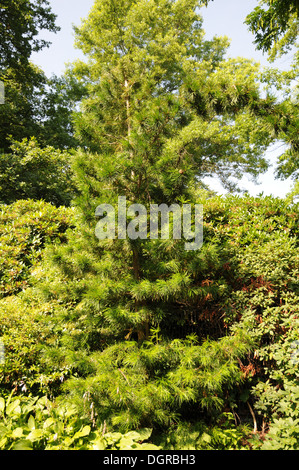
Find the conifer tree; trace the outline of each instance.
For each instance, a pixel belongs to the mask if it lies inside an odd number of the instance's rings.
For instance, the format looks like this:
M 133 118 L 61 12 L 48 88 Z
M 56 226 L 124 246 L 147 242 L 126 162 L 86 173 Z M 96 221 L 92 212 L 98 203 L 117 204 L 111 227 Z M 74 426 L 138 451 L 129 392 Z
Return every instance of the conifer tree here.
M 90 60 L 86 63 L 78 62 L 73 70 L 81 80 L 87 82 L 88 94 L 76 119 L 77 133 L 83 149 L 77 153 L 74 167 L 79 195 L 77 199 L 78 219 L 77 229 L 69 235 L 69 243 L 50 252 L 53 275 L 48 270 L 50 282 L 44 284 L 44 292 L 65 302 L 65 316 L 60 317 L 65 332 L 58 349 L 52 348 L 48 353 L 57 366 L 71 367 L 76 377 L 65 385 L 73 399 L 83 400 L 85 409 L 96 409 L 100 420 L 124 428 L 143 425 L 166 424 L 173 421 L 183 406 L 214 409 L 223 407 L 226 389 L 239 380 L 237 358 L 248 351 L 251 342 L 241 332 L 230 338 L 221 338 L 225 333 L 220 317 L 202 319 L 202 306 L 205 301 L 218 306 L 228 283 L 223 267 L 230 259 L 232 249 L 224 244 L 220 247 L 213 240 L 213 234 L 205 233 L 204 247 L 196 251 L 186 251 L 184 240 L 137 238 L 121 237 L 99 241 L 95 235 L 96 220 L 95 211 L 100 204 L 110 204 L 117 212 L 119 197 L 125 197 L 128 205 L 140 203 L 149 210 L 149 204 L 198 203 L 204 175 L 218 175 L 228 188 L 235 187 L 231 177 L 239 178 L 246 172 L 254 178 L 268 166 L 262 155 L 272 138 L 260 112 L 273 106 L 273 97 L 260 98 L 257 66 L 246 59 L 224 60 L 227 43 L 226 37 L 205 41 L 197 0 L 97 0 L 89 16 L 76 31 L 78 45 Z M 207 335 L 214 339 L 205 341 Z

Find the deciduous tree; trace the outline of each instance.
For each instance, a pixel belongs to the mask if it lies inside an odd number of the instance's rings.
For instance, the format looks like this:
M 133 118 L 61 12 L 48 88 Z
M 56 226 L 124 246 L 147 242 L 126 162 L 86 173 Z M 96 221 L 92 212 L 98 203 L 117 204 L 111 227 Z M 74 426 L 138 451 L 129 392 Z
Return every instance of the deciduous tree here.
M 246 22 L 255 36 L 255 43 L 258 49 L 268 53 L 271 60 L 284 53 L 290 49 L 293 45 L 297 43 L 299 30 L 299 4 L 298 0 L 262 0 L 259 5 L 246 17 Z
M 11 67 L 17 69 L 28 64 L 32 52 L 37 52 L 50 44 L 48 42 L 38 37 L 40 30 L 45 29 L 54 33 L 61 29 L 55 24 L 56 16 L 51 10 L 50 3 L 46 0 L 1 0 L 0 9 L 0 35 L 1 39 L 0 48 L 0 69 Z

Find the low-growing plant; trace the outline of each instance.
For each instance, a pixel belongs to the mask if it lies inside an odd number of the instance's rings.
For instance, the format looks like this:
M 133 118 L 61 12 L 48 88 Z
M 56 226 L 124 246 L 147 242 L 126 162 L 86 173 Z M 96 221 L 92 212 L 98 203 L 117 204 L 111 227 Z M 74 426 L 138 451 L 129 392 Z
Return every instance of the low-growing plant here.
M 0 205 L 0 297 L 3 297 L 15 294 L 29 287 L 31 279 L 30 276 L 33 269 L 41 259 L 42 253 L 46 243 L 63 243 L 66 239 L 66 230 L 75 225 L 75 214 L 73 209 L 63 207 L 57 208 L 51 204 L 41 201 L 25 200 L 21 200 L 9 205 Z
M 199 421 L 195 423 L 185 422 L 181 422 L 164 434 L 162 438 L 158 435 L 156 442 L 165 450 L 248 450 L 249 446 L 247 440 L 250 430 L 248 426 L 244 425 L 240 426 L 236 426 L 232 413 L 225 412 L 219 415 L 215 423 L 209 425 L 203 421 Z
M 148 442 L 152 432 L 152 429 L 142 429 L 138 431 L 131 431 L 124 434 L 116 432 L 106 432 L 104 428 L 92 428 L 78 413 L 78 409 L 74 406 L 67 406 L 52 402 L 46 397 L 14 397 L 10 395 L 6 400 L 0 396 L 0 417 L 2 422 L 0 426 L 0 450 L 103 450 L 107 449 L 116 450 L 142 450 L 151 449 L 156 450 L 160 448 Z

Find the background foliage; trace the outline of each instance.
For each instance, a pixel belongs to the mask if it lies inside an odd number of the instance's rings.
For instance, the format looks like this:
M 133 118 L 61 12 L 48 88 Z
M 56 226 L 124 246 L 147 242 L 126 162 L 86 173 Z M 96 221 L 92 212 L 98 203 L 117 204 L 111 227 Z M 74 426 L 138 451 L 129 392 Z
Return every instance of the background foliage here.
M 71 169 L 72 155 L 68 152 L 59 150 L 49 146 L 41 148 L 34 137 L 29 140 L 27 139 L 12 144 L 10 153 L 0 155 L 0 180 L 1 202 L 5 204 L 9 204 L 22 199 L 43 200 L 57 206 L 69 206 L 75 194 L 75 189 L 73 181 L 73 173 Z

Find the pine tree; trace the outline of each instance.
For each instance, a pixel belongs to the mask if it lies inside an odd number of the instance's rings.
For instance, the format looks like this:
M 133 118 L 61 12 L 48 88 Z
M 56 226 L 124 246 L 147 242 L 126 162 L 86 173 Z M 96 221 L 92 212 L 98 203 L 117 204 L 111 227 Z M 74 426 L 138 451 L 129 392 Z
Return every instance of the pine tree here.
M 185 240 L 118 237 L 99 241 L 95 235 L 96 209 L 100 204 L 111 204 L 117 212 L 119 197 L 125 197 L 128 204 L 141 204 L 149 211 L 150 204 L 197 203 L 203 186 L 202 177 L 217 174 L 228 187 L 233 187 L 230 176 L 238 178 L 245 172 L 255 177 L 268 166 L 262 155 L 272 139 L 259 110 L 273 107 L 273 98 L 260 98 L 257 66 L 246 60 L 224 60 L 228 39 L 221 38 L 205 41 L 197 0 L 97 0 L 88 17 L 77 30 L 77 43 L 89 59 L 88 63 L 77 62 L 73 70 L 82 81 L 86 81 L 89 95 L 76 118 L 77 133 L 83 147 L 76 155 L 74 168 L 79 194 L 76 203 L 79 215 L 77 229 L 70 234 L 68 244 L 54 249 L 47 257 L 52 264 L 49 283 L 43 286 L 44 293 L 66 303 L 65 316 L 59 317 L 65 331 L 58 348 L 48 352 L 57 366 L 70 367 L 77 377 L 65 384 L 71 396 L 97 412 L 100 420 L 124 428 L 143 425 L 169 424 L 186 405 L 199 409 L 223 406 L 226 388 L 239 380 L 237 358 L 248 351 L 251 342 L 242 335 L 220 339 L 225 334 L 219 306 L 228 282 L 223 266 L 230 260 L 232 247 L 213 241 L 213 233 L 206 232 L 203 249 L 195 251 L 185 251 Z M 210 314 L 205 315 L 203 304 L 210 301 Z M 200 340 L 188 338 L 193 332 Z M 214 339 L 204 341 L 207 335 Z

